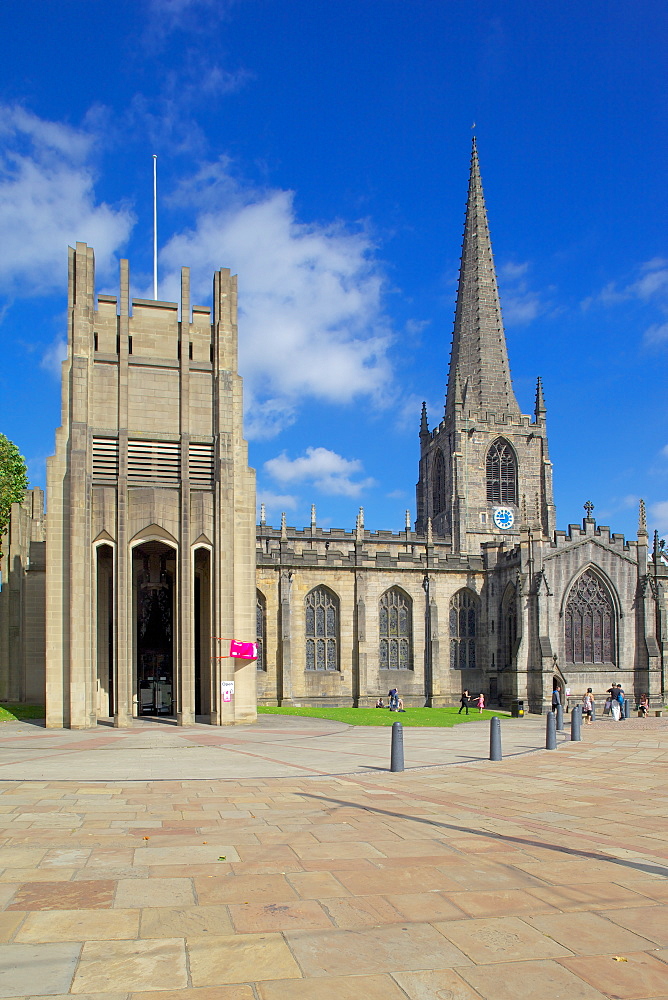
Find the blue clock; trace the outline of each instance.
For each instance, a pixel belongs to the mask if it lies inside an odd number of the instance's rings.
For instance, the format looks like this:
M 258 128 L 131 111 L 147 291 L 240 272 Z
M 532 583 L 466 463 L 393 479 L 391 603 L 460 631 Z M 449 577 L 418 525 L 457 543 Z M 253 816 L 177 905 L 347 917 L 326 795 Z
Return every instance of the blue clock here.
M 494 512 L 493 519 L 496 526 L 501 529 L 509 529 L 513 527 L 515 518 L 512 510 L 508 508 L 497 508 Z

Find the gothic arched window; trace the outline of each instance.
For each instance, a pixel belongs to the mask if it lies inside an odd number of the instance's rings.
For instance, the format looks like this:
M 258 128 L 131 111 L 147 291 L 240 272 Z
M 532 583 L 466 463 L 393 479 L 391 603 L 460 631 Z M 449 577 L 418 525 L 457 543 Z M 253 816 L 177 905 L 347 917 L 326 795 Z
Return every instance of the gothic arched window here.
M 613 603 L 607 588 L 599 576 L 590 570 L 586 570 L 575 582 L 570 592 L 565 611 L 565 633 L 566 663 L 615 663 L 615 613 Z
M 432 496 L 433 514 L 434 516 L 442 512 L 445 508 L 445 464 L 442 451 L 437 448 L 432 467 Z
M 382 595 L 379 604 L 379 636 L 380 642 L 379 663 L 380 669 L 412 669 L 412 601 L 406 593 L 397 587 L 393 587 Z
M 487 501 L 497 503 L 509 503 L 517 505 L 518 501 L 517 478 L 517 464 L 515 454 L 508 442 L 499 437 L 492 445 L 487 453 L 486 464 L 486 477 Z
M 501 610 L 502 636 L 501 661 L 500 666 L 502 670 L 512 666 L 513 658 L 515 654 L 518 634 L 518 622 L 517 589 L 514 585 L 508 584 L 503 598 Z
M 339 666 L 339 601 L 335 594 L 322 585 L 311 591 L 306 597 L 305 606 L 306 670 L 337 670 Z
M 478 599 L 472 591 L 465 588 L 458 591 L 450 601 L 449 624 L 450 646 L 450 665 L 452 669 L 474 669 L 476 665 L 476 649 L 477 615 Z
M 256 593 L 256 632 L 257 654 L 256 666 L 258 670 L 266 670 L 265 650 L 266 640 L 266 601 L 263 594 L 258 590 Z

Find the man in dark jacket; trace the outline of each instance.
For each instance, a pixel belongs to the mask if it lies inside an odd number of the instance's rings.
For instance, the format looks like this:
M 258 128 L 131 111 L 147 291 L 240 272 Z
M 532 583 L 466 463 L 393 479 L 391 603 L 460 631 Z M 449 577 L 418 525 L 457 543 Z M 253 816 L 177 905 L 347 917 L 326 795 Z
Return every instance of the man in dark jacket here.
M 462 710 L 465 709 L 468 716 L 469 712 L 469 691 L 465 690 L 462 694 L 460 701 L 460 708 L 457 714 L 461 714 Z

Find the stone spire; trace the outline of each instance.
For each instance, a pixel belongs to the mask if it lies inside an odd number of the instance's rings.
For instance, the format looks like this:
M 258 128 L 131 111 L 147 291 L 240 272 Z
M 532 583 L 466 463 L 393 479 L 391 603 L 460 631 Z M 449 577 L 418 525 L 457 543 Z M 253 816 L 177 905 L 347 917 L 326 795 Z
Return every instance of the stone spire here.
M 465 411 L 485 411 L 519 416 L 520 410 L 512 386 L 486 210 L 479 167 L 476 142 L 474 137 L 472 152 L 467 205 L 448 384 L 446 416 L 452 416 L 455 408 L 455 373 L 459 367 L 459 378 L 466 387 Z

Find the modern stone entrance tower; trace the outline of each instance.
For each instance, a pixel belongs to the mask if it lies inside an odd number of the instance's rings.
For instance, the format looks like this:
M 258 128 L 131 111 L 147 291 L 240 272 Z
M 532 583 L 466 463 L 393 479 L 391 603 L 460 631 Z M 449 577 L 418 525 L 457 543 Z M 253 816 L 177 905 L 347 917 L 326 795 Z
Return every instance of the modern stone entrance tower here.
M 545 409 L 541 383 L 538 379 L 534 420 L 522 413 L 513 391 L 475 138 L 473 143 L 463 244 L 444 419 L 430 432 L 424 406 L 420 434 L 420 472 L 417 487 L 417 532 L 424 532 L 430 517 L 435 535 L 452 537 L 453 553 L 478 553 L 482 543 L 505 537 L 507 541 L 519 541 L 521 524 L 531 519 L 547 537 L 555 530 L 555 512 L 552 490 L 552 469 L 548 454 Z
M 219 724 L 253 721 L 256 716 L 255 663 L 218 657 L 230 651 L 212 637 L 252 641 L 255 636 L 255 483 L 242 434 L 242 382 L 237 372 L 237 280 L 225 268 L 214 275 L 213 309 L 190 305 L 189 269 L 182 270 L 180 314 L 177 303 L 129 298 L 128 261 L 121 261 L 120 298 L 95 294 L 93 249 L 78 242 L 69 259 L 68 354 L 63 366 L 62 423 L 56 435 L 56 453 L 48 462 L 46 665 L 47 726 L 94 727 L 98 718 L 112 716 L 116 726 L 129 726 L 134 715 L 164 715 L 186 725 L 198 720 Z M 231 702 L 221 699 L 221 680 L 236 682 Z

